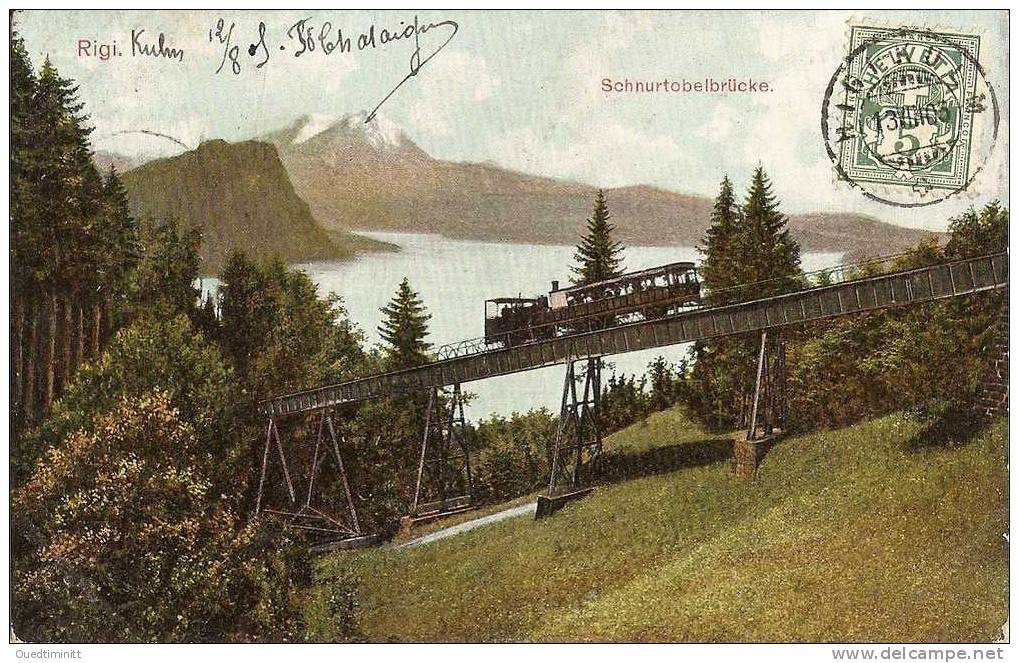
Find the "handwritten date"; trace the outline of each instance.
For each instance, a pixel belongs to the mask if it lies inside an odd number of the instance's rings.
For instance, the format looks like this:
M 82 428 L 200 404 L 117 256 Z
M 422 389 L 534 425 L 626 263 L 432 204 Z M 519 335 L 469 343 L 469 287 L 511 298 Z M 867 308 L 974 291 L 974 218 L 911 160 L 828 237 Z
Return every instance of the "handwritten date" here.
M 328 56 L 338 51 L 342 54 L 382 49 L 398 42 L 413 43 L 407 75 L 391 89 L 367 116 L 366 122 L 370 122 L 383 104 L 402 86 L 414 76 L 446 46 L 458 32 L 460 26 L 452 20 L 422 23 L 415 14 L 413 22 L 401 21 L 396 26 L 380 27 L 373 24 L 366 30 L 354 33 L 345 33 L 342 27 L 336 27 L 328 20 L 315 24 L 310 17 L 301 19 L 287 28 L 277 48 L 282 52 L 289 50 L 294 58 L 315 52 Z M 243 67 L 240 46 L 234 39 L 235 23 L 228 24 L 220 17 L 208 34 L 209 42 L 222 48 L 216 73 L 220 74 L 226 66 L 234 76 L 240 75 Z M 259 21 L 256 38 L 248 44 L 246 51 L 257 70 L 269 63 L 271 51 L 265 22 Z M 439 35 L 423 51 L 422 38 L 433 30 Z

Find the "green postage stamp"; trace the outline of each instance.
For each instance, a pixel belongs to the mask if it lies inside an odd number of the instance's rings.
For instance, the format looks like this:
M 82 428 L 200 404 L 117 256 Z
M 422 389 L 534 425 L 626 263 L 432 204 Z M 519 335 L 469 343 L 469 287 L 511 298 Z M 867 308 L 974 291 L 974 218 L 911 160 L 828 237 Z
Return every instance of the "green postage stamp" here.
M 999 116 L 998 102 L 980 64 L 980 36 L 907 28 L 851 26 L 848 54 L 832 77 L 823 101 L 822 124 L 826 146 L 839 178 L 861 189 L 865 195 L 890 204 L 909 207 L 929 205 L 965 191 L 976 177 L 996 138 Z

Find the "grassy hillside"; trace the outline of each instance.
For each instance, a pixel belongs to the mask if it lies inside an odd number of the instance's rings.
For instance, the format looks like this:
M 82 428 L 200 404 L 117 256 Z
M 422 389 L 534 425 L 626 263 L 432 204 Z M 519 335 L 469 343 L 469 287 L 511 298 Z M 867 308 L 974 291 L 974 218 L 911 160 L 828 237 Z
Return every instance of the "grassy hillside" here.
M 603 451 L 611 453 L 636 453 L 658 448 L 680 444 L 700 444 L 725 440 L 732 440 L 735 433 L 707 433 L 698 425 L 692 422 L 680 406 L 668 410 L 652 413 L 648 417 L 606 437 L 603 442 Z
M 790 438 L 768 454 L 757 481 L 736 480 L 725 462 L 607 486 L 543 523 L 520 517 L 416 549 L 378 549 L 323 557 L 309 614 L 312 638 L 357 637 L 374 641 L 958 641 L 993 639 L 1006 617 L 1007 561 L 1002 533 L 1007 529 L 1007 424 L 1002 420 L 968 443 L 931 446 L 915 419 L 901 413 L 846 429 Z M 646 434 L 691 443 L 709 437 L 685 424 L 682 440 L 652 421 Z M 645 444 L 632 426 L 608 441 L 618 449 Z M 355 623 L 343 623 L 353 600 Z

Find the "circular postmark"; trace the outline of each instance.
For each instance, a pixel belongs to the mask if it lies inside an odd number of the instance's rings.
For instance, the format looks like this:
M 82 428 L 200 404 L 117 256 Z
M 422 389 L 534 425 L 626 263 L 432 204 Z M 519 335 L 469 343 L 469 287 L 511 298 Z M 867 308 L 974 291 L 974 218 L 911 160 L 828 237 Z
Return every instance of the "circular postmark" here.
M 828 155 L 832 160 L 838 177 L 872 199 L 896 206 L 917 207 L 935 204 L 967 189 L 981 170 L 996 140 L 999 118 L 998 102 L 978 58 L 980 37 L 910 28 L 885 28 L 851 26 L 850 50 L 829 81 L 822 104 L 822 133 Z

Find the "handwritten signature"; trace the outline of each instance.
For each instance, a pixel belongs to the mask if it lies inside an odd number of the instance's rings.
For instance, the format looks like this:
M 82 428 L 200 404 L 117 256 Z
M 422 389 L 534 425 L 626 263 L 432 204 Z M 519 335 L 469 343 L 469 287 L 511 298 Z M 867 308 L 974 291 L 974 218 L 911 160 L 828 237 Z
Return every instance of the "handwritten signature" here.
M 310 17 L 299 20 L 290 26 L 285 33 L 286 40 L 279 44 L 279 51 L 286 51 L 289 44 L 295 58 L 317 51 L 327 56 L 337 51 L 342 54 L 373 49 L 380 49 L 396 42 L 413 39 L 414 49 L 410 56 L 408 73 L 382 99 L 366 117 L 366 123 L 374 119 L 378 111 L 399 89 L 422 70 L 453 38 L 459 30 L 459 24 L 451 19 L 421 24 L 416 14 L 412 22 L 400 21 L 396 28 L 378 28 L 373 24 L 365 31 L 358 33 L 355 41 L 352 34 L 345 34 L 342 27 L 334 29 L 330 20 L 315 26 Z M 235 75 L 240 75 L 241 69 L 241 49 L 233 40 L 234 23 L 227 24 L 221 17 L 209 32 L 209 42 L 222 46 L 222 55 L 215 73 L 219 74 L 228 62 L 230 71 Z M 247 53 L 253 59 L 257 54 L 260 60 L 255 67 L 260 69 L 268 63 L 271 50 L 266 35 L 266 24 L 259 21 L 257 40 L 248 46 Z M 422 36 L 434 30 L 446 31 L 445 40 L 435 45 L 433 49 L 422 51 Z
M 459 27 L 456 22 L 449 20 L 429 24 L 419 28 L 417 15 L 414 17 L 413 32 L 415 48 L 410 58 L 410 71 L 376 106 L 366 118 L 365 123 L 370 122 L 381 107 L 393 94 L 410 79 L 418 74 L 422 67 L 430 61 L 451 41 L 458 31 Z M 452 28 L 446 39 L 426 57 L 422 59 L 421 53 L 420 36 L 435 28 L 443 26 Z

